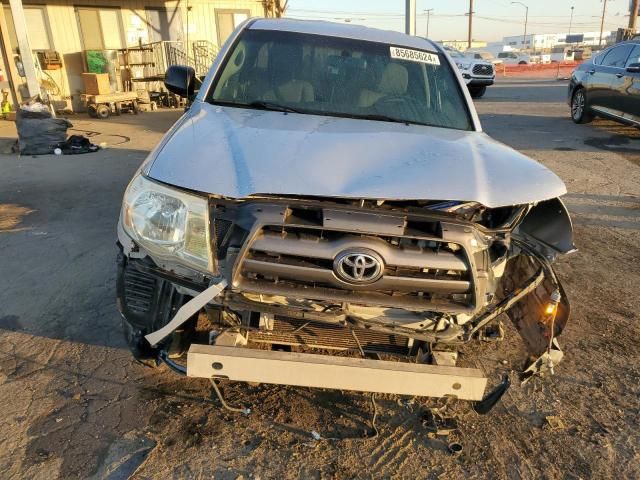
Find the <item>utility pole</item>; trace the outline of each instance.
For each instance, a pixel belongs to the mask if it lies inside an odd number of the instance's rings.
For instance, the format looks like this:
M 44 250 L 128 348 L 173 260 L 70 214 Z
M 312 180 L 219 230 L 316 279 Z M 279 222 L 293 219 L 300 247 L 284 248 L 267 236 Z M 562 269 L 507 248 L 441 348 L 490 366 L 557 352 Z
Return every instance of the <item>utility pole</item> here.
M 571 34 L 572 23 L 574 11 L 575 6 L 571 6 L 571 15 L 570 17 L 569 32 L 567 33 Z
M 518 4 L 522 6 L 526 9 L 525 12 L 524 34 L 523 43 L 523 48 L 525 48 L 527 41 L 527 34 L 528 14 L 528 6 L 521 2 L 517 1 L 512 1 L 511 4 Z
M 405 33 L 409 35 L 416 35 L 416 0 L 406 0 L 405 5 Z
M 599 41 L 599 46 L 603 45 L 602 44 L 603 36 L 604 23 L 606 11 L 607 0 L 602 0 L 604 1 L 603 6 L 603 8 L 601 20 L 600 34 Z
M 468 48 L 472 48 L 472 26 L 473 6 L 473 0 L 468 0 L 470 1 L 469 10 L 468 17 L 469 15 L 468 24 Z
M 26 79 L 28 94 L 30 98 L 40 94 L 40 86 L 35 67 L 34 59 L 27 32 L 27 25 L 21 0 L 10 0 L 10 6 L 14 24 L 21 59 Z
M 424 11 L 427 15 L 426 34 L 427 39 L 429 36 L 429 28 L 430 18 L 430 14 L 434 9 L 432 8 L 430 9 L 425 9 Z
M 629 29 L 635 32 L 637 19 L 639 12 L 640 1 L 638 0 L 632 0 L 630 11 L 629 26 L 628 24 Z

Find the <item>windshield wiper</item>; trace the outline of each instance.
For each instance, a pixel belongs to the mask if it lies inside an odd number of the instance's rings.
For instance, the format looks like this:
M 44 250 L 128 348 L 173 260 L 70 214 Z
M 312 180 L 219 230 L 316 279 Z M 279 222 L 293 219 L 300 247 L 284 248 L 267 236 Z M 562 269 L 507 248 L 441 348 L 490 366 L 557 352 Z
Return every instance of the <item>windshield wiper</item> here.
M 249 103 L 241 103 L 221 101 L 214 101 L 213 104 L 232 107 L 246 108 L 250 108 L 288 113 L 295 113 L 330 116 L 344 118 L 363 119 L 367 120 L 393 122 L 394 123 L 401 123 L 407 125 L 438 126 L 430 123 L 420 122 L 401 119 L 381 114 L 353 114 L 342 112 L 334 112 L 322 110 L 306 109 L 299 109 L 285 105 L 267 101 L 253 101 Z
M 301 111 L 294 108 L 276 103 L 263 101 L 254 101 L 246 104 L 246 106 L 259 109 L 272 111 L 276 111 L 290 113 L 301 113 Z
M 248 103 L 243 103 L 224 101 L 213 101 L 212 103 L 215 105 L 244 108 L 251 108 L 263 110 L 275 111 L 289 113 L 302 113 L 302 111 L 289 106 L 283 105 L 276 103 L 264 101 L 255 101 Z
M 355 115 L 351 116 L 352 118 L 365 119 L 367 120 L 382 121 L 397 123 L 402 123 L 406 125 L 410 125 L 435 126 L 435 125 L 427 123 L 401 119 L 381 114 L 365 114 L 361 115 Z

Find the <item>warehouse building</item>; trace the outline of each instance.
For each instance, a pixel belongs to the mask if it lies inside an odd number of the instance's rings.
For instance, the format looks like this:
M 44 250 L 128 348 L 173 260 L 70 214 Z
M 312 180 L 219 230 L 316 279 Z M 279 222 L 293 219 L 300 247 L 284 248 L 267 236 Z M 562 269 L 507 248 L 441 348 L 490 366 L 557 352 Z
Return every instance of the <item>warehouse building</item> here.
M 238 24 L 252 16 L 280 16 L 282 9 L 279 0 L 190 0 L 184 1 L 132 0 L 128 1 L 100 0 L 83 0 L 76 5 L 71 1 L 35 1 L 27 3 L 5 0 L 0 11 L 0 38 L 2 50 L 0 85 L 14 104 L 28 98 L 35 89 L 35 83 L 54 98 L 59 108 L 82 110 L 85 87 L 84 72 L 108 73 L 111 91 L 161 88 L 162 75 L 169 64 L 189 63 L 202 73 L 206 72 L 218 50 Z M 32 68 L 21 54 L 20 46 L 26 36 L 34 60 Z M 35 80 L 28 74 L 35 69 Z M 20 35 L 26 29 L 26 35 Z

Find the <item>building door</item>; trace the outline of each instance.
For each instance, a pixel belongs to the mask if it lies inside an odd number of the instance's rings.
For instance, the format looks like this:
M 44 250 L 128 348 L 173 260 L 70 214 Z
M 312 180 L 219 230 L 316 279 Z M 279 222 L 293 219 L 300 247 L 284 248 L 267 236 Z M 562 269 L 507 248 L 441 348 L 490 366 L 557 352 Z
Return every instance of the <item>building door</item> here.
M 149 33 L 149 42 L 166 41 L 175 41 L 180 42 L 184 41 L 184 36 L 182 19 L 180 9 L 176 8 L 147 8 L 146 10 Z
M 227 10 L 215 9 L 218 44 L 221 47 L 238 25 L 250 17 L 250 10 Z

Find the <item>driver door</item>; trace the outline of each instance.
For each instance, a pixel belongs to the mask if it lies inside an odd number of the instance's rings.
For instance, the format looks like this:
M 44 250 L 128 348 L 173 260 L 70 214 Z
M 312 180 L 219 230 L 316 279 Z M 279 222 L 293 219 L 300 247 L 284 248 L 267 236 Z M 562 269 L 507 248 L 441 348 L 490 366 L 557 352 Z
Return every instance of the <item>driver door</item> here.
M 632 65 L 640 65 L 640 43 L 634 46 L 626 62 L 624 71 L 620 72 L 616 76 L 612 81 L 612 94 L 614 95 L 613 108 L 633 117 L 636 121 L 640 122 L 640 72 L 629 71 L 628 68 Z

